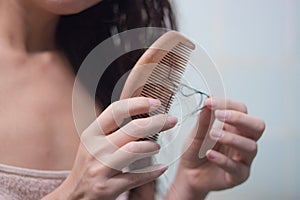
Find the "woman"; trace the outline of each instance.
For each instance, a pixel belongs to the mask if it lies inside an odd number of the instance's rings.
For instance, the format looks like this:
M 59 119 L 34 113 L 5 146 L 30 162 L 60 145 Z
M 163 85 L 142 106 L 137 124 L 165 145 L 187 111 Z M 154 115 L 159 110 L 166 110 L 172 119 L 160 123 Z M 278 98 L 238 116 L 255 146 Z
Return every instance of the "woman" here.
M 116 199 L 121 193 L 131 190 L 130 200 L 142 195 L 144 199 L 153 199 L 153 195 L 142 191 L 137 188 L 156 179 L 167 170 L 167 166 L 159 165 L 151 172 L 139 174 L 124 173 L 104 165 L 91 156 L 80 142 L 74 125 L 72 113 L 72 90 L 76 73 L 81 62 L 92 48 L 111 34 L 112 30 L 122 31 L 127 29 L 146 26 L 166 27 L 166 18 L 170 23 L 168 28 L 174 28 L 172 13 L 168 1 L 156 0 L 149 1 L 133 0 L 114 0 L 110 1 L 92 0 L 87 1 L 75 0 L 11 0 L 0 2 L 0 71 L 0 118 L 0 138 L 1 142 L 0 161 L 0 199 Z M 210 98 L 205 101 L 206 107 L 200 116 L 198 129 L 191 133 L 192 144 L 181 158 L 176 176 L 164 199 L 204 199 L 209 191 L 231 188 L 245 181 L 249 175 L 251 163 L 257 152 L 257 141 L 264 130 L 264 122 L 258 118 L 247 115 L 247 107 L 242 103 L 228 99 Z M 127 117 L 126 113 L 137 114 L 146 112 L 159 106 L 159 102 L 153 99 L 135 98 L 116 102 L 108 107 L 112 80 L 104 79 L 100 84 L 97 96 L 100 104 L 99 111 L 101 113 L 96 121 L 101 125 L 106 137 L 119 145 L 121 149 L 136 153 L 158 152 L 160 146 L 148 141 L 136 141 L 123 135 L 117 128 L 112 113 L 113 107 L 118 107 L 116 116 L 121 116 L 120 120 Z M 199 160 L 198 154 L 212 111 L 219 120 L 226 122 L 223 130 L 214 130 L 209 134 L 219 142 L 216 149 L 208 151 L 205 159 Z M 176 125 L 176 117 L 159 115 L 134 122 L 140 124 L 140 132 L 150 134 L 154 126 L 161 125 L 161 121 L 165 121 L 164 128 L 168 129 Z M 121 74 L 131 66 L 142 52 L 134 52 L 129 59 L 123 58 L 125 62 L 114 63 L 119 67 L 109 74 L 114 74 L 117 70 Z M 145 132 L 143 125 L 148 119 L 153 121 Z M 90 97 L 83 90 L 82 97 L 88 102 Z M 95 131 L 92 124 L 85 132 L 89 133 Z M 113 160 L 117 162 L 122 159 L 112 155 Z M 123 106 L 129 104 L 130 112 Z M 222 106 L 225 100 L 227 107 Z

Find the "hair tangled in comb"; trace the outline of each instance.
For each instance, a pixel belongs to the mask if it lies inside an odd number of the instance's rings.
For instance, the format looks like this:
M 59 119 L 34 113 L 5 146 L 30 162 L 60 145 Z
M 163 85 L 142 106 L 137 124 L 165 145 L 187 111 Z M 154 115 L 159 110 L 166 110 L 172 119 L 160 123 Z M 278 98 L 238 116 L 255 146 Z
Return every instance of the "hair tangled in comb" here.
M 175 20 L 170 4 L 168 0 L 104 0 L 92 8 L 91 8 L 81 13 L 67 16 L 62 16 L 59 22 L 56 36 L 58 46 L 67 56 L 76 74 L 81 64 L 90 51 L 103 41 L 113 35 L 130 29 L 145 27 L 159 27 L 171 29 L 176 29 Z M 100 80 L 96 95 L 98 101 L 105 109 L 111 102 L 112 91 L 116 83 L 123 74 L 133 67 L 135 63 L 143 53 L 143 50 L 132 51 L 122 56 L 110 65 Z M 118 48 L 125 48 L 124 44 L 119 44 Z

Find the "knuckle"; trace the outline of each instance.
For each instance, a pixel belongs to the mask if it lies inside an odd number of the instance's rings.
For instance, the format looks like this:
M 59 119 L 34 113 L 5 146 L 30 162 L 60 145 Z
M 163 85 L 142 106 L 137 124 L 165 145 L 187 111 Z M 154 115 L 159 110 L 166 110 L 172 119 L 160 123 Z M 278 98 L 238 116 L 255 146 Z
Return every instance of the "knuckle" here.
M 255 156 L 256 155 L 258 151 L 258 147 L 257 143 L 253 141 L 250 148 L 250 153 L 251 153 Z
M 229 117 L 231 118 L 229 120 L 234 123 L 238 123 L 238 122 L 242 121 L 243 116 L 242 113 L 236 111 L 234 112 L 231 111 Z
M 230 160 L 226 159 L 226 157 L 222 157 L 221 159 L 220 157 L 219 164 L 221 164 L 223 166 L 229 166 L 229 161 Z
M 144 145 L 138 142 L 131 142 L 127 143 L 124 147 L 124 150 L 129 153 L 135 153 L 135 154 L 144 152 L 145 147 L 144 146 Z
M 236 144 L 237 142 L 237 137 L 236 139 L 235 135 L 231 134 L 226 134 L 227 142 L 227 143 L 232 144 Z
M 265 129 L 266 126 L 264 121 L 260 120 L 258 124 L 257 122 L 257 130 L 261 133 L 263 133 Z
M 146 97 L 140 97 L 137 99 L 132 99 L 130 100 L 135 102 L 131 102 L 131 105 L 133 105 L 138 108 L 148 108 L 150 106 L 149 102 Z
M 161 121 L 165 122 L 167 118 L 168 115 L 166 114 L 158 114 L 154 116 L 153 117 L 153 118 L 159 120 L 157 121 Z
M 150 106 L 149 102 L 146 97 L 139 97 L 137 98 L 132 98 L 128 100 L 129 111 L 131 115 L 137 112 L 145 112 L 149 111 Z
M 229 188 L 232 188 L 243 183 L 248 179 L 250 175 L 250 170 L 248 169 L 246 169 L 241 172 L 239 173 L 242 173 L 238 175 L 237 173 L 235 176 L 231 177 L 228 179 L 227 178 L 227 183 Z
M 118 105 L 122 102 L 120 101 L 116 101 L 112 103 L 108 106 L 108 109 L 110 109 L 114 110 L 120 106 Z
M 115 115 L 117 115 L 122 112 L 120 111 L 125 108 L 123 107 L 125 106 L 120 105 L 123 104 L 123 100 L 119 100 L 121 101 L 116 101 L 109 105 L 110 106 L 106 109 Z
M 132 176 L 130 180 L 131 182 L 130 186 L 133 187 L 135 187 L 141 185 L 145 182 L 143 178 L 143 174 L 142 176 L 135 174 L 137 175 Z
M 235 185 L 238 185 L 243 183 L 249 178 L 250 174 L 250 168 L 248 167 L 242 167 L 241 172 L 240 170 L 239 175 L 236 176 L 236 180 L 234 181 Z
M 229 178 L 227 181 L 228 188 L 232 188 L 236 186 L 237 184 L 238 186 L 238 182 L 232 178 Z
M 139 146 L 138 143 L 134 142 L 130 142 L 128 143 L 124 146 L 124 150 L 128 152 L 133 153 L 139 152 L 140 148 L 140 144 Z
M 227 110 L 225 112 L 225 118 L 224 116 L 225 121 L 232 121 L 233 119 L 232 120 L 232 115 L 231 111 Z
M 241 103 L 241 111 L 247 114 L 248 114 L 248 110 L 247 106 L 243 103 Z
M 244 182 L 249 178 L 250 174 L 250 170 L 248 169 L 246 169 L 243 173 L 242 177 L 241 178 L 240 183 L 243 183 Z
M 149 182 L 153 180 L 159 176 L 159 173 L 154 171 L 155 172 L 151 172 L 147 174 L 146 175 L 146 179 L 144 179 L 148 181 L 146 182 Z
M 142 118 L 136 119 L 132 121 L 133 125 L 138 126 L 136 127 L 140 127 L 142 128 L 150 124 L 152 120 L 152 118 L 148 117 L 146 118 Z
M 232 168 L 233 167 L 232 164 L 231 160 L 228 158 L 224 158 L 224 162 L 223 160 L 224 166 L 226 166 L 228 168 Z
M 232 123 L 233 124 L 238 124 L 244 121 L 242 120 L 246 120 L 243 118 L 245 118 L 245 114 L 241 112 L 237 111 L 230 111 L 228 115 L 229 116 L 228 121 Z
M 247 106 L 243 102 L 230 99 L 227 99 L 227 104 L 231 104 L 232 106 L 233 107 L 234 107 L 238 110 L 244 113 L 248 113 L 248 111 Z
M 138 97 L 137 101 L 135 101 L 135 102 L 138 108 L 139 107 L 144 108 L 148 108 L 150 105 L 148 98 L 144 97 Z
M 114 192 L 113 191 L 111 186 L 109 186 L 109 184 L 105 181 L 101 181 L 103 182 L 98 182 L 93 185 L 93 189 L 92 190 L 97 194 L 101 194 L 102 197 L 107 197 L 112 196 Z
M 102 173 L 103 169 L 102 165 L 99 164 L 99 165 L 89 167 L 87 171 L 87 172 L 88 177 L 92 177 L 90 178 L 96 177 L 100 174 Z
M 151 181 L 157 177 L 157 173 L 153 172 L 148 172 L 150 173 L 145 173 L 143 178 L 140 180 L 140 184 L 143 184 Z

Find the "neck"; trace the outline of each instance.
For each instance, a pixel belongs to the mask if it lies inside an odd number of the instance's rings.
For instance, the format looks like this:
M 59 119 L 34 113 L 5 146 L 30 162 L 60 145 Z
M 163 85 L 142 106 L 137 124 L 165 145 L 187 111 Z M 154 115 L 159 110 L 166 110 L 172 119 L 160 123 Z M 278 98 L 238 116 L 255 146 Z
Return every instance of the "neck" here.
M 19 50 L 27 52 L 37 52 L 51 50 L 55 49 L 55 31 L 59 16 L 52 14 L 32 5 L 28 5 L 30 1 L 18 0 L 5 0 L 0 2 L 0 46 L 11 49 L 15 50 Z

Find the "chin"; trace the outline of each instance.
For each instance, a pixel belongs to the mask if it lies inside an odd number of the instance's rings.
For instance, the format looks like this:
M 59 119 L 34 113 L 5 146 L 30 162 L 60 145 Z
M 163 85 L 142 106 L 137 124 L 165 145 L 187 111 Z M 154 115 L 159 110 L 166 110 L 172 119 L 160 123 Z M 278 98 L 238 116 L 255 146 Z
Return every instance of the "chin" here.
M 44 9 L 52 13 L 60 15 L 66 15 L 79 13 L 101 2 L 101 0 L 33 0 L 34 2 Z

